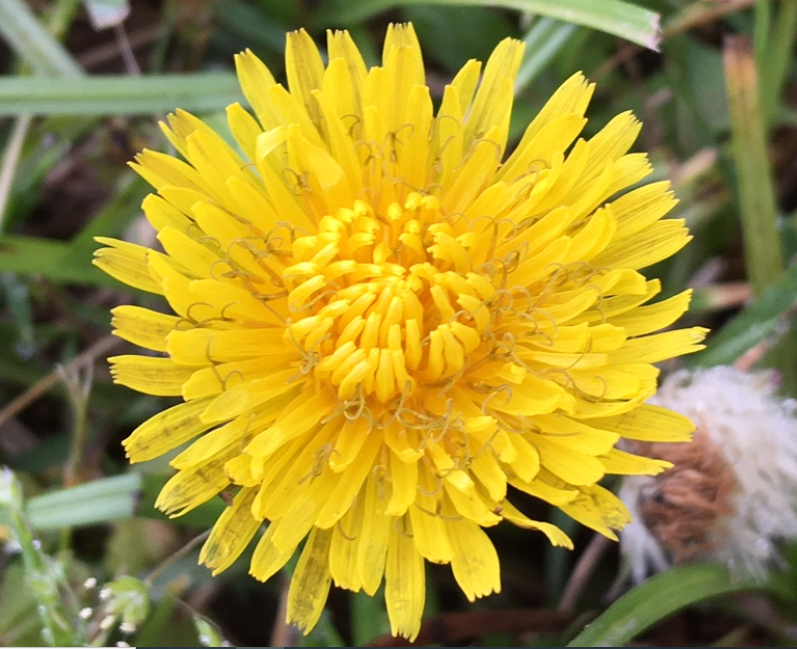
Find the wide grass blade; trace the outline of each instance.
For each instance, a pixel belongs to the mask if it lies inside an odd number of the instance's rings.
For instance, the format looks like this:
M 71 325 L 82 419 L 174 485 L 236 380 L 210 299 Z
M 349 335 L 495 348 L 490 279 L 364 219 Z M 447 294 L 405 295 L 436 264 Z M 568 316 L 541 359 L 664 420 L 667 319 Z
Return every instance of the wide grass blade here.
M 546 17 L 536 20 L 523 39 L 526 46 L 523 60 L 515 81 L 515 92 L 519 93 L 529 86 L 557 55 L 576 30 L 576 25 Z
M 122 475 L 100 479 L 71 488 L 53 492 L 30 499 L 27 504 L 26 512 L 33 525 L 40 530 L 44 530 L 95 524 L 129 517 L 134 514 L 142 482 L 140 473 L 130 473 Z
M 554 2 L 547 0 L 362 0 L 356 3 L 349 0 L 335 0 L 326 3 L 319 16 L 319 22 L 344 23 L 361 21 L 383 11 L 416 4 L 436 4 L 452 6 L 490 6 L 517 10 L 549 17 L 610 33 L 651 49 L 658 50 L 660 38 L 660 19 L 657 13 L 621 0 L 561 0 Z
M 109 286 L 119 288 L 120 284 L 90 264 L 90 254 L 83 260 L 74 260 L 74 248 L 66 242 L 35 237 L 10 236 L 0 236 L 0 271 L 8 271 L 25 275 L 43 276 L 57 284 L 66 284 L 70 283 Z
M 227 105 L 244 100 L 235 75 L 231 73 L 200 73 L 180 75 L 154 75 L 138 77 L 116 76 L 97 76 L 80 78 L 53 78 L 44 83 L 34 78 L 16 77 L 0 78 L 0 115 L 44 114 L 51 115 L 111 115 L 160 113 L 170 111 L 177 107 L 194 112 L 210 112 L 224 109 Z
M 651 578 L 627 593 L 612 605 L 566 646 L 571 647 L 621 647 L 655 624 L 663 620 L 673 613 L 690 605 L 718 595 L 727 594 L 752 588 L 752 583 L 732 579 L 726 567 L 719 564 L 701 563 L 675 567 Z
M 24 0 L 1 0 L 0 5 L 0 33 L 4 39 L 20 58 L 29 65 L 33 72 L 39 75 L 56 76 L 77 76 L 83 74 L 83 70 L 71 55 L 50 33 L 37 18 Z
M 748 38 L 741 36 L 726 39 L 724 50 L 725 71 L 732 127 L 732 145 L 738 183 L 739 203 L 744 236 L 747 271 L 754 293 L 759 294 L 782 274 L 784 266 L 780 237 L 777 228 L 777 209 L 768 151 L 764 114 L 762 110 L 759 93 L 759 77 L 751 43 Z
M 718 365 L 730 365 L 747 352 L 769 337 L 774 336 L 797 301 L 797 265 L 792 265 L 780 280 L 774 284 L 743 311 L 729 322 L 717 333 L 710 337 L 706 349 L 686 359 L 685 364 L 691 367 L 710 367 Z

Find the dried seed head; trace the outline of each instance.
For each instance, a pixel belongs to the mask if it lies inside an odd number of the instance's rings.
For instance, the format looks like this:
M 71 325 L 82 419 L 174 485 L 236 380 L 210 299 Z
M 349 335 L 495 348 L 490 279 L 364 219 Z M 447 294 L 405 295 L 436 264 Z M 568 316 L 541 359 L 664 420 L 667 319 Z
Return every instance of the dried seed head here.
M 797 424 L 794 401 L 778 399 L 774 394 L 775 383 L 770 373 L 747 374 L 727 366 L 692 373 L 680 372 L 667 379 L 653 402 L 677 411 L 691 418 L 699 426 L 691 443 L 678 444 L 632 442 L 632 452 L 671 461 L 674 467 L 657 476 L 634 476 L 626 479 L 620 493 L 635 520 L 622 534 L 622 550 L 631 565 L 634 578 L 640 581 L 651 571 L 663 570 L 669 565 L 697 559 L 714 559 L 726 564 L 738 574 L 762 575 L 768 563 L 777 556 L 778 539 L 797 537 Z

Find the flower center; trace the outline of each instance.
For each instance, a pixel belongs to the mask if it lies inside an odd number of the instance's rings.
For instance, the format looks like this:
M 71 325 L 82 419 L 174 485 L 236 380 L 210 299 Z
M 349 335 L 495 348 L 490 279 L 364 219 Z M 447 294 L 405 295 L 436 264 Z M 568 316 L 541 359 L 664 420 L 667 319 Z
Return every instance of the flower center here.
M 471 252 L 477 237 L 470 231 L 458 234 L 455 225 L 440 212 L 438 199 L 411 192 L 402 205 L 394 202 L 380 215 L 366 202 L 357 201 L 352 209 L 342 209 L 321 219 L 317 235 L 296 237 L 292 247 L 294 263 L 281 273 L 288 290 L 288 306 L 293 316 L 285 332 L 285 343 L 298 347 L 306 360 L 304 371 L 335 386 L 342 402 L 364 397 L 385 404 L 404 401 L 424 386 L 443 388 L 454 383 L 468 369 L 489 355 L 493 344 L 489 342 L 491 318 L 488 302 L 497 293 L 490 280 L 474 270 Z

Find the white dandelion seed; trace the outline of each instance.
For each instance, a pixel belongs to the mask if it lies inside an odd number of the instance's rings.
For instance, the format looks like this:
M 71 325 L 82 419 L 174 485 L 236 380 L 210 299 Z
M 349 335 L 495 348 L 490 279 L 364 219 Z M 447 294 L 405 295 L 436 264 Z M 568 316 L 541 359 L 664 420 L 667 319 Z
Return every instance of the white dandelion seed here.
M 698 427 L 692 442 L 679 444 L 634 443 L 633 451 L 671 461 L 674 467 L 657 476 L 632 476 L 625 479 L 620 495 L 635 520 L 623 532 L 621 550 L 630 564 L 634 580 L 641 581 L 648 574 L 692 559 L 712 559 L 726 564 L 738 576 L 763 577 L 768 566 L 779 559 L 778 544 L 782 539 L 797 538 L 797 402 L 775 396 L 776 382 L 771 372 L 747 373 L 727 366 L 693 372 L 681 371 L 669 377 L 651 402 L 677 411 L 693 420 Z

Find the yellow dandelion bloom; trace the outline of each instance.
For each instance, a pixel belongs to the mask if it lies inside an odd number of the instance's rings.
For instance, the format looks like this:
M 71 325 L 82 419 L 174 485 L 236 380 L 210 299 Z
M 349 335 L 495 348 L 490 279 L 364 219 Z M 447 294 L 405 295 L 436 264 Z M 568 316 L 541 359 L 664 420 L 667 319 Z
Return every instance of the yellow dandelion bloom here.
M 697 350 L 706 332 L 695 328 L 658 333 L 688 309 L 689 292 L 649 305 L 661 286 L 638 271 L 675 253 L 690 239 L 682 220 L 661 220 L 676 203 L 665 181 L 624 192 L 652 170 L 644 153 L 628 153 L 641 125 L 630 113 L 620 114 L 591 139 L 579 139 L 593 87 L 578 73 L 562 84 L 507 155 L 514 80 L 523 48 L 515 39 L 500 42 L 485 66 L 470 60 L 447 87 L 435 114 L 419 45 L 411 25 L 388 28 L 381 66 L 368 69 L 347 32 L 328 33 L 328 64 L 304 30 L 287 35 L 286 89 L 250 51 L 236 57 L 240 82 L 253 113 L 234 103 L 227 112 L 236 147 L 186 111 L 171 115 L 163 131 L 184 160 L 151 151 L 140 153 L 134 168 L 157 189 L 142 205 L 164 251 L 104 238 L 94 263 L 128 285 L 166 297 L 174 316 L 128 305 L 113 310 L 116 335 L 159 354 L 112 357 L 114 381 L 147 394 L 180 397 L 185 401 L 144 422 L 124 443 L 131 462 L 146 461 L 186 444 L 171 463 L 178 471 L 162 490 L 157 505 L 170 515 L 181 515 L 230 488 L 236 493 L 202 549 L 201 559 L 215 574 L 229 567 L 264 526 L 251 563 L 251 575 L 266 581 L 302 546 L 289 592 L 288 619 L 306 630 L 315 626 L 332 584 L 374 595 L 383 580 L 392 633 L 412 638 L 419 632 L 425 597 L 425 560 L 448 565 L 469 601 L 500 590 L 499 558 L 484 528 L 505 521 L 544 533 L 555 545 L 572 545 L 558 527 L 529 519 L 511 503 L 517 491 L 535 496 L 610 538 L 629 520 L 626 508 L 598 483 L 605 474 L 654 474 L 668 464 L 615 449 L 620 437 L 646 441 L 686 441 L 694 426 L 683 416 L 643 402 L 657 390 L 656 362 Z

